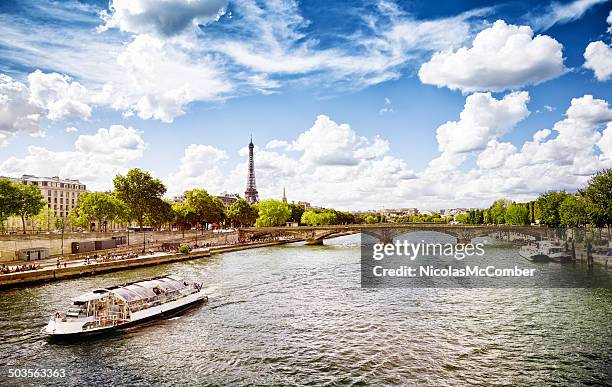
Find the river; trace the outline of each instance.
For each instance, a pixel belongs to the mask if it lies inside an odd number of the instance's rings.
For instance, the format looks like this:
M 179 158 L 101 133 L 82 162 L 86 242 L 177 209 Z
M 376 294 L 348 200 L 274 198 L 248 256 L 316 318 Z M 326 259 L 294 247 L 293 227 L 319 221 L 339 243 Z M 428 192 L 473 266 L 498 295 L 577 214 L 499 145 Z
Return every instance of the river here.
M 505 384 L 510 385 L 602 385 L 612 381 L 612 290 L 603 289 L 361 289 L 360 283 L 359 237 L 354 235 L 325 241 L 325 246 L 289 245 L 227 253 L 209 258 L 113 273 L 0 292 L 0 385 L 123 385 L 138 386 L 171 385 L 407 385 Z M 39 332 L 54 311 L 66 309 L 71 298 L 91 289 L 170 273 L 205 282 L 210 301 L 174 318 L 158 321 L 109 336 L 69 343 L 50 342 Z M 48 368 L 65 370 L 65 379 L 7 379 L 9 368 Z M 512 248 L 498 248 L 490 254 L 518 254 Z

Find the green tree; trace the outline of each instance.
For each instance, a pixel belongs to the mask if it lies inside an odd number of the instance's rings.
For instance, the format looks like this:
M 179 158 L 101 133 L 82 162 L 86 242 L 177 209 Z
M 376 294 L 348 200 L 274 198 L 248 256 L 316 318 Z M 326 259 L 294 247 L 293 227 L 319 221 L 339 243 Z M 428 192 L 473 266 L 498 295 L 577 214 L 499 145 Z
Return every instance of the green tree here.
M 494 224 L 505 224 L 505 215 L 508 204 L 508 201 L 504 199 L 496 200 L 489 209 L 490 220 Z
M 155 228 L 159 230 L 165 225 L 171 223 L 175 220 L 175 215 L 173 211 L 172 204 L 167 200 L 158 199 L 154 205 L 155 209 L 151 213 L 146 216 L 146 221 L 150 224 Z
M 364 221 L 367 224 L 373 224 L 378 223 L 379 218 L 377 216 L 370 214 L 369 214 L 365 216 Z
M 537 204 L 540 210 L 541 218 L 540 216 L 541 223 L 550 227 L 559 227 L 561 223 L 559 212 L 559 207 L 568 195 L 565 191 L 549 191 L 540 195 L 537 200 Z
M 184 238 L 185 229 L 190 228 L 192 224 L 196 223 L 196 215 L 192 208 L 186 203 L 177 203 L 172 205 L 172 209 L 174 214 L 174 222 L 178 225 L 182 232 L 182 237 Z
M 85 192 L 80 195 L 77 206 L 80 215 L 90 222 L 97 222 L 97 230 L 102 231 L 106 231 L 107 223 L 117 220 L 119 217 L 121 209 L 121 204 L 119 199 L 113 195 L 102 192 Z
M 223 203 L 217 198 L 211 195 L 204 189 L 193 189 L 185 192 L 186 200 L 187 205 L 191 208 L 195 215 L 196 219 L 196 224 L 215 223 L 219 223 L 225 218 L 224 207 Z
M 126 217 L 130 219 L 138 222 L 141 232 L 143 232 L 143 253 L 146 248 L 146 239 L 144 236 L 144 225 L 145 217 L 155 211 L 156 207 L 159 203 L 158 201 L 166 191 L 164 184 L 158 179 L 153 178 L 149 173 L 136 168 L 134 168 L 125 175 L 117 175 L 113 181 L 116 197 L 125 203 L 127 210 Z
M 33 228 L 35 227 L 39 230 L 45 229 L 49 232 L 50 226 L 55 224 L 55 212 L 46 206 L 36 215 L 29 217 L 32 222 Z
M 529 210 L 525 205 L 512 202 L 507 208 L 505 214 L 505 223 L 513 225 L 525 225 L 529 224 Z
M 584 192 L 589 205 L 589 214 L 591 222 L 592 223 L 599 227 L 608 226 L 609 233 L 612 226 L 612 169 L 605 169 L 598 172 L 590 179 Z
M 46 202 L 45 202 L 38 186 L 34 185 L 27 185 L 17 184 L 18 188 L 17 193 L 17 203 L 16 214 L 20 216 L 22 221 L 23 233 L 24 235 L 26 231 L 25 219 L 40 213 L 42 208 L 46 206 Z
M 289 221 L 294 222 L 300 222 L 303 214 L 305 212 L 305 208 L 303 205 L 299 204 L 291 203 L 293 204 L 289 204 L 289 205 L 291 212 L 291 216 L 289 220 Z
M 73 227 L 80 227 L 86 229 L 87 229 L 89 225 L 89 220 L 85 217 L 80 215 L 78 207 L 74 207 L 76 208 L 71 209 L 68 215 L 69 224 Z
M 258 217 L 255 223 L 255 227 L 262 227 L 279 226 L 284 225 L 291 216 L 291 210 L 287 204 L 277 200 L 265 200 L 257 203 Z
M 301 220 L 302 223 L 308 225 L 312 226 L 321 225 L 329 225 L 337 223 L 337 219 L 336 212 L 332 210 L 325 210 L 321 211 L 313 210 L 308 210 L 303 213 Z
M 253 225 L 256 221 L 258 217 L 258 211 L 256 206 L 252 205 L 245 200 L 241 198 L 232 203 L 227 212 L 227 216 L 232 222 L 240 227 L 249 227 Z
M 585 225 L 589 222 L 588 206 L 586 198 L 574 195 L 567 195 L 567 196 L 560 205 L 559 208 L 560 225 L 564 227 L 577 227 Z
M 0 179 L 0 230 L 3 234 L 5 231 L 5 223 L 8 218 L 13 215 L 17 214 L 18 206 L 18 195 L 19 193 L 18 186 L 7 179 Z

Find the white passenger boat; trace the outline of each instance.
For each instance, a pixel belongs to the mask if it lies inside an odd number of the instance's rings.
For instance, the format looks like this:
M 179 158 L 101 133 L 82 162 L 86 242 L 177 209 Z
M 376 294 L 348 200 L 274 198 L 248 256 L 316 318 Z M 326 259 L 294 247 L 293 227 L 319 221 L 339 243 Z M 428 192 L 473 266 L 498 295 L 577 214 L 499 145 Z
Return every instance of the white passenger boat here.
M 519 253 L 522 257 L 534 262 L 547 262 L 551 261 L 561 263 L 569 261 L 571 257 L 562 245 L 557 242 L 545 240 L 541 241 L 537 241 L 521 247 Z
M 173 275 L 168 275 L 112 287 L 97 289 L 76 298 L 67 313 L 56 312 L 43 329 L 43 333 L 53 336 L 73 336 L 95 334 L 131 326 L 156 318 L 175 314 L 200 302 L 207 301 L 207 296 L 203 293 L 202 284 L 186 282 L 183 278 Z

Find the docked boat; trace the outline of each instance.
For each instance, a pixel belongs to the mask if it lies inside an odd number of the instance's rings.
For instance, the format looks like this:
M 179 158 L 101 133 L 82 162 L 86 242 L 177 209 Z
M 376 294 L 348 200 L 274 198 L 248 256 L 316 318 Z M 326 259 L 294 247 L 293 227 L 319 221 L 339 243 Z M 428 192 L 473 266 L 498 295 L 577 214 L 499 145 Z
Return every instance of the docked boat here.
M 551 262 L 549 261 L 560 263 L 568 262 L 571 258 L 562 245 L 553 241 L 544 240 L 542 241 L 537 241 L 521 247 L 519 253 L 524 258 L 533 262 Z
M 95 334 L 128 327 L 139 324 L 152 319 L 175 314 L 196 304 L 208 300 L 202 289 L 202 284 L 188 282 L 182 278 L 174 275 L 167 275 L 111 287 L 98 289 L 81 295 L 73 300 L 73 304 L 66 313 L 56 312 L 41 332 L 51 336 L 73 336 Z

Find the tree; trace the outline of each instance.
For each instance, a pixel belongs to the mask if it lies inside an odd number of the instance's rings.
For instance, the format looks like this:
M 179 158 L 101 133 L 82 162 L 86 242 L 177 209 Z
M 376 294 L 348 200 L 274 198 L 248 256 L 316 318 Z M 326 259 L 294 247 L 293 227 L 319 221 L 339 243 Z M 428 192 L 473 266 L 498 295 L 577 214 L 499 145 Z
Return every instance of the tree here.
M 77 206 L 79 210 L 79 215 L 88 220 L 88 222 L 97 222 L 97 230 L 102 231 L 106 231 L 106 226 L 109 221 L 117 220 L 120 214 L 121 208 L 121 203 L 115 196 L 102 192 L 86 192 L 80 195 Z
M 0 231 L 5 232 L 4 225 L 6 220 L 11 216 L 17 214 L 18 204 L 18 186 L 7 179 L 0 179 Z
M 189 206 L 195 215 L 196 221 L 196 228 L 199 223 L 203 224 L 206 223 L 219 223 L 225 218 L 224 207 L 223 203 L 217 198 L 212 196 L 204 189 L 193 189 L 185 192 L 186 199 L 185 203 Z
M 590 179 L 584 192 L 584 193 L 589 205 L 589 214 L 591 222 L 597 226 L 600 227 L 607 225 L 609 232 L 612 225 L 612 169 L 606 169 L 599 171 Z
M 69 223 L 71 227 L 75 227 L 88 228 L 89 224 L 89 222 L 86 217 L 80 215 L 78 207 L 76 207 L 69 211 L 68 217 Z
M 379 219 L 377 216 L 370 214 L 369 214 L 365 216 L 364 221 L 367 224 L 373 224 L 377 223 Z
M 540 210 L 541 218 L 540 216 L 541 223 L 550 227 L 560 227 L 561 221 L 559 214 L 559 207 L 568 195 L 565 191 L 549 191 L 540 195 L 537 200 L 537 204 Z
M 529 224 L 529 210 L 525 205 L 512 202 L 507 208 L 505 214 L 505 223 L 513 225 L 525 225 Z
M 26 234 L 25 219 L 38 214 L 46 204 L 38 186 L 34 185 L 27 185 L 17 184 L 17 203 L 16 214 L 21 217 L 23 229 L 23 234 Z
M 258 212 L 257 208 L 249 203 L 244 199 L 241 198 L 235 201 L 229 208 L 227 212 L 227 216 L 230 220 L 236 224 L 241 227 L 247 226 L 252 226 L 256 221 L 258 217 Z
M 154 205 L 154 211 L 147 215 L 146 218 L 147 222 L 157 229 L 160 229 L 166 224 L 173 222 L 175 218 L 175 215 L 173 211 L 172 204 L 167 200 L 158 199 Z
M 337 218 L 335 211 L 331 210 L 315 211 L 317 210 L 308 210 L 303 213 L 301 220 L 302 223 L 313 226 L 318 225 L 325 225 L 336 224 Z
M 258 217 L 255 223 L 255 227 L 262 227 L 279 226 L 284 225 L 291 216 L 291 210 L 287 204 L 277 200 L 265 200 L 257 203 Z
M 61 230 L 61 254 L 63 257 L 64 251 L 64 234 L 65 228 L 69 223 L 69 218 L 56 218 L 54 225 L 56 229 Z
M 119 199 L 124 202 L 127 208 L 127 218 L 137 221 L 140 227 L 140 231 L 144 233 L 144 226 L 145 216 L 149 215 L 154 211 L 159 203 L 158 201 L 166 191 L 164 184 L 158 179 L 153 178 L 149 173 L 136 168 L 134 168 L 125 175 L 118 175 L 114 178 L 113 182 L 115 190 L 115 196 Z M 143 253 L 146 248 L 146 239 L 143 233 Z
M 46 206 L 36 215 L 29 217 L 33 224 L 33 229 L 35 225 L 39 230 L 45 229 L 46 228 L 48 232 L 51 224 L 55 224 L 55 212 Z
M 289 204 L 289 206 L 291 211 L 291 215 L 289 221 L 293 222 L 297 222 L 299 223 L 301 221 L 302 215 L 305 211 L 305 207 L 303 205 L 299 204 L 291 203 L 293 204 Z
M 583 197 L 574 195 L 568 195 L 559 206 L 560 225 L 564 227 L 578 227 L 587 224 L 589 221 L 587 200 Z
M 506 220 L 505 221 L 505 217 L 506 209 L 508 205 L 508 201 L 504 199 L 500 199 L 495 201 L 489 209 L 489 213 L 490 219 L 493 224 L 504 224 Z
M 174 214 L 174 222 L 178 225 L 182 232 L 182 236 L 184 239 L 184 233 L 186 228 L 190 228 L 192 224 L 196 222 L 196 215 L 192 208 L 186 203 L 177 203 L 172 205 L 172 209 Z

